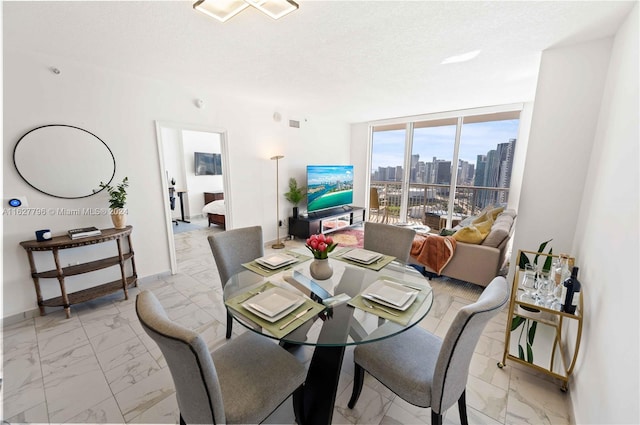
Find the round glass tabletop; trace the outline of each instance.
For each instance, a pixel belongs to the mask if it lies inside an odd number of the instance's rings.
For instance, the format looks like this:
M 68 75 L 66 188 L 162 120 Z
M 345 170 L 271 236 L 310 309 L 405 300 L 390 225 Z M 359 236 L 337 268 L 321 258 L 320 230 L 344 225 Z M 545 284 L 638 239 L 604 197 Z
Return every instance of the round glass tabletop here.
M 331 278 L 324 280 L 311 280 L 309 269 L 311 261 L 301 262 L 292 267 L 285 267 L 280 271 L 267 277 L 247 269 L 233 276 L 224 286 L 223 297 L 229 313 L 241 324 L 252 331 L 290 344 L 321 346 L 344 346 L 371 342 L 387 338 L 407 330 L 421 321 L 429 311 L 433 302 L 433 294 L 428 281 L 412 267 L 393 262 L 378 271 L 331 258 L 329 260 L 334 272 Z M 305 302 L 287 313 L 269 316 L 266 311 L 254 310 L 256 300 L 263 303 L 265 309 L 280 296 L 287 298 L 288 294 L 294 294 L 291 298 L 301 297 Z M 402 294 L 401 288 L 412 297 L 400 308 L 394 308 L 392 304 L 374 301 L 369 292 L 375 289 Z M 320 303 L 322 298 L 340 295 L 345 294 L 347 300 L 332 307 L 326 307 Z M 266 290 L 273 286 L 283 289 L 270 290 L 271 297 L 264 296 Z M 309 295 L 318 301 L 311 302 Z

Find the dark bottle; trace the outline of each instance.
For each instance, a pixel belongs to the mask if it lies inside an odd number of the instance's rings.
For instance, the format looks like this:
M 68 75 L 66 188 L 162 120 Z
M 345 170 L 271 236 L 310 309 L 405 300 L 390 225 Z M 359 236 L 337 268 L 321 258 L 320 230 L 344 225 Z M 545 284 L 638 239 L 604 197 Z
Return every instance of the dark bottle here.
M 562 307 L 562 311 L 572 314 L 575 314 L 576 308 L 579 303 L 580 299 L 581 291 L 581 285 L 577 278 L 579 267 L 573 267 L 570 277 L 564 280 L 563 284 L 565 293 L 564 300 Z

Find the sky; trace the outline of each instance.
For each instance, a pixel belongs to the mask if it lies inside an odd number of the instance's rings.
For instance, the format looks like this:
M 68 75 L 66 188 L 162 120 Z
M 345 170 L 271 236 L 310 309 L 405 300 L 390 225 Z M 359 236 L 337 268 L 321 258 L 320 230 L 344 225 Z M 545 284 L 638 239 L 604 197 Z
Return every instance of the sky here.
M 519 119 L 512 120 L 494 121 L 466 124 L 462 125 L 459 159 L 475 164 L 478 155 L 486 155 L 489 150 L 496 148 L 497 144 L 507 142 L 513 138 L 517 138 Z M 421 161 L 430 162 L 435 155 L 437 159 L 452 160 L 453 154 L 456 125 L 449 126 L 418 128 L 414 130 L 413 154 L 419 154 Z M 405 130 L 395 130 L 374 132 L 373 138 L 372 161 L 372 171 L 376 171 L 380 167 L 396 166 L 403 165 L 404 159 Z

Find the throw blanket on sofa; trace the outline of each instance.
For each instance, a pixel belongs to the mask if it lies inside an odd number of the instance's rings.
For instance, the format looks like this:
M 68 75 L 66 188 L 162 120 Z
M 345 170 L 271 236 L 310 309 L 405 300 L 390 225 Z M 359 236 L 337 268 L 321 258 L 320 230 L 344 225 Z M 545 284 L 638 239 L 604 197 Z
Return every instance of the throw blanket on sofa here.
M 427 266 L 432 270 L 440 274 L 449 262 L 455 251 L 456 241 L 453 237 L 449 236 L 432 235 L 417 235 L 412 243 L 411 252 L 411 256 L 415 257 L 419 262 Z

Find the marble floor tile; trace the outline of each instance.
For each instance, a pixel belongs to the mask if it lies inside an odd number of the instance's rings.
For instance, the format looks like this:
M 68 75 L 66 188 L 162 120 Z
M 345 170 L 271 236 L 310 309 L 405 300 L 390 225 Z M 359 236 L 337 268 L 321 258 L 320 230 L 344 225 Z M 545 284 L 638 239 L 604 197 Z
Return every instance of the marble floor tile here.
M 512 375 L 512 384 L 509 390 L 509 396 L 507 418 L 507 422 L 529 424 L 556 424 L 567 425 L 573 422 L 569 414 L 569 394 L 560 391 L 558 383 L 553 383 L 536 377 L 519 370 L 513 370 Z
M 194 330 L 205 327 L 217 321 L 213 316 L 203 310 L 199 308 L 189 314 L 179 317 L 175 321 L 179 324 L 189 329 Z
M 138 336 L 133 336 L 132 338 L 106 349 L 97 352 L 97 358 L 103 371 L 109 371 L 115 367 L 134 359 L 139 356 L 143 355 L 147 350 L 145 346 L 139 338 Z
M 129 326 L 129 319 L 125 316 L 113 305 L 107 314 L 101 315 L 92 315 L 89 317 L 81 317 L 81 321 L 86 333 L 89 338 L 92 338 L 103 333 L 110 331 L 123 326 Z
M 43 368 L 48 414 L 51 422 L 65 422 L 76 416 L 87 409 L 87 406 L 94 406 L 112 395 L 103 373 L 93 353 L 91 346 L 87 344 L 82 347 L 47 359 L 43 359 L 43 365 L 47 362 L 47 372 Z
M 56 352 L 76 346 L 86 344 L 88 341 L 87 335 L 82 326 L 78 326 L 77 328 L 71 329 L 63 333 L 59 333 L 55 335 L 49 335 L 46 333 L 38 333 L 38 345 L 41 357 L 45 357 Z
M 125 420 L 128 422 L 140 415 L 168 397 L 175 399 L 175 391 L 172 378 L 168 368 L 164 368 L 129 387 L 115 395 L 117 401 Z
M 3 419 L 13 423 L 123 423 L 178 424 L 179 414 L 172 378 L 163 355 L 157 345 L 144 331 L 135 312 L 135 295 L 142 290 L 150 290 L 156 294 L 172 319 L 198 332 L 212 351 L 226 344 L 226 312 L 222 298 L 222 286 L 206 237 L 215 230 L 210 229 L 175 234 L 179 274 L 146 280 L 137 288 L 130 288 L 128 301 L 118 293 L 73 306 L 69 320 L 62 309 L 47 309 L 47 315 L 12 323 L 3 327 Z M 488 324 L 475 349 L 467 385 L 467 408 L 470 425 L 549 424 L 574 425 L 569 395 L 561 392 L 558 380 L 511 361 L 501 370 L 495 364 L 502 360 L 507 314 L 505 309 Z M 367 374 L 363 391 L 355 409 L 347 409 L 353 383 L 353 347 L 347 347 L 340 376 L 332 424 L 431 424 L 431 410 L 410 405 Z M 477 299 L 483 288 L 446 278 L 435 278 L 429 281 L 433 288 L 434 303 L 429 314 L 418 326 L 443 337 L 459 309 Z M 292 407 L 286 402 L 264 422 L 294 424 Z M 291 351 L 302 364 L 309 365 L 314 347 L 303 346 Z M 444 424 L 451 425 L 461 423 L 456 405 L 444 413 Z M 287 241 L 287 248 L 307 253 L 301 241 Z M 233 327 L 233 338 L 250 330 L 236 322 Z M 319 333 L 320 326 L 315 324 L 308 332 Z M 274 251 L 267 245 L 265 254 Z
M 398 397 L 393 402 L 380 423 L 382 425 L 402 425 L 425 424 L 431 424 L 431 408 L 422 408 L 408 404 Z
M 467 417 L 469 425 L 499 425 L 502 423 L 472 408 L 467 407 Z M 443 424 L 446 425 L 457 425 L 461 424 L 460 417 L 457 405 L 447 410 L 444 417 Z M 513 422 L 505 422 L 510 425 Z
M 153 358 L 151 354 L 147 352 L 128 361 L 105 372 L 105 376 L 113 394 L 117 394 L 132 385 L 142 380 L 161 369 L 157 361 Z
M 506 368 L 499 368 L 497 365 L 498 360 L 495 358 L 488 357 L 476 352 L 472 357 L 470 367 L 469 374 L 483 381 L 505 390 L 509 389 L 510 370 Z
M 35 406 L 28 409 L 22 411 L 18 414 L 12 417 L 7 420 L 10 424 L 29 423 L 49 423 L 49 420 L 46 403 L 44 401 Z M 9 404 L 11 401 L 5 399 L 5 403 Z M 4 414 L 7 415 L 6 408 Z M 44 393 L 43 395 L 43 401 L 44 399 Z
M 349 409 L 347 404 L 351 396 L 351 386 L 340 393 L 336 400 L 336 411 L 343 417 L 352 423 L 367 424 L 375 424 L 380 423 L 393 401 L 367 385 L 364 385 L 358 401 L 353 409 Z
M 151 407 L 132 419 L 128 421 L 128 423 L 151 424 L 179 424 L 179 410 L 175 394 L 173 393 L 152 406 Z
M 467 406 L 473 408 L 490 417 L 500 422 L 504 423 L 507 409 L 507 399 L 508 391 L 488 383 L 480 379 L 470 375 L 467 382 L 466 396 Z
M 42 417 L 36 407 L 46 403 L 46 398 L 43 381 L 42 377 L 34 376 L 31 371 L 24 374 L 21 380 L 10 380 L 5 376 L 3 380 L 3 385 L 7 385 L 13 381 L 15 388 L 11 391 L 4 389 L 2 400 L 4 417 L 30 416 Z
M 124 421 L 123 417 L 117 404 L 114 397 L 108 397 L 107 399 L 79 413 L 79 414 L 67 421 L 68 423 L 91 424 L 110 424 L 123 423 Z
M 96 352 L 102 352 L 111 348 L 119 344 L 123 341 L 126 341 L 136 337 L 136 335 L 132 328 L 128 325 L 124 325 L 100 334 L 89 339 L 92 346 Z
M 9 344 L 18 343 L 25 339 L 31 339 L 35 340 L 35 320 L 31 319 L 23 320 L 19 322 L 4 326 L 1 331 L 2 333 L 2 339 L 5 343 L 5 345 Z

